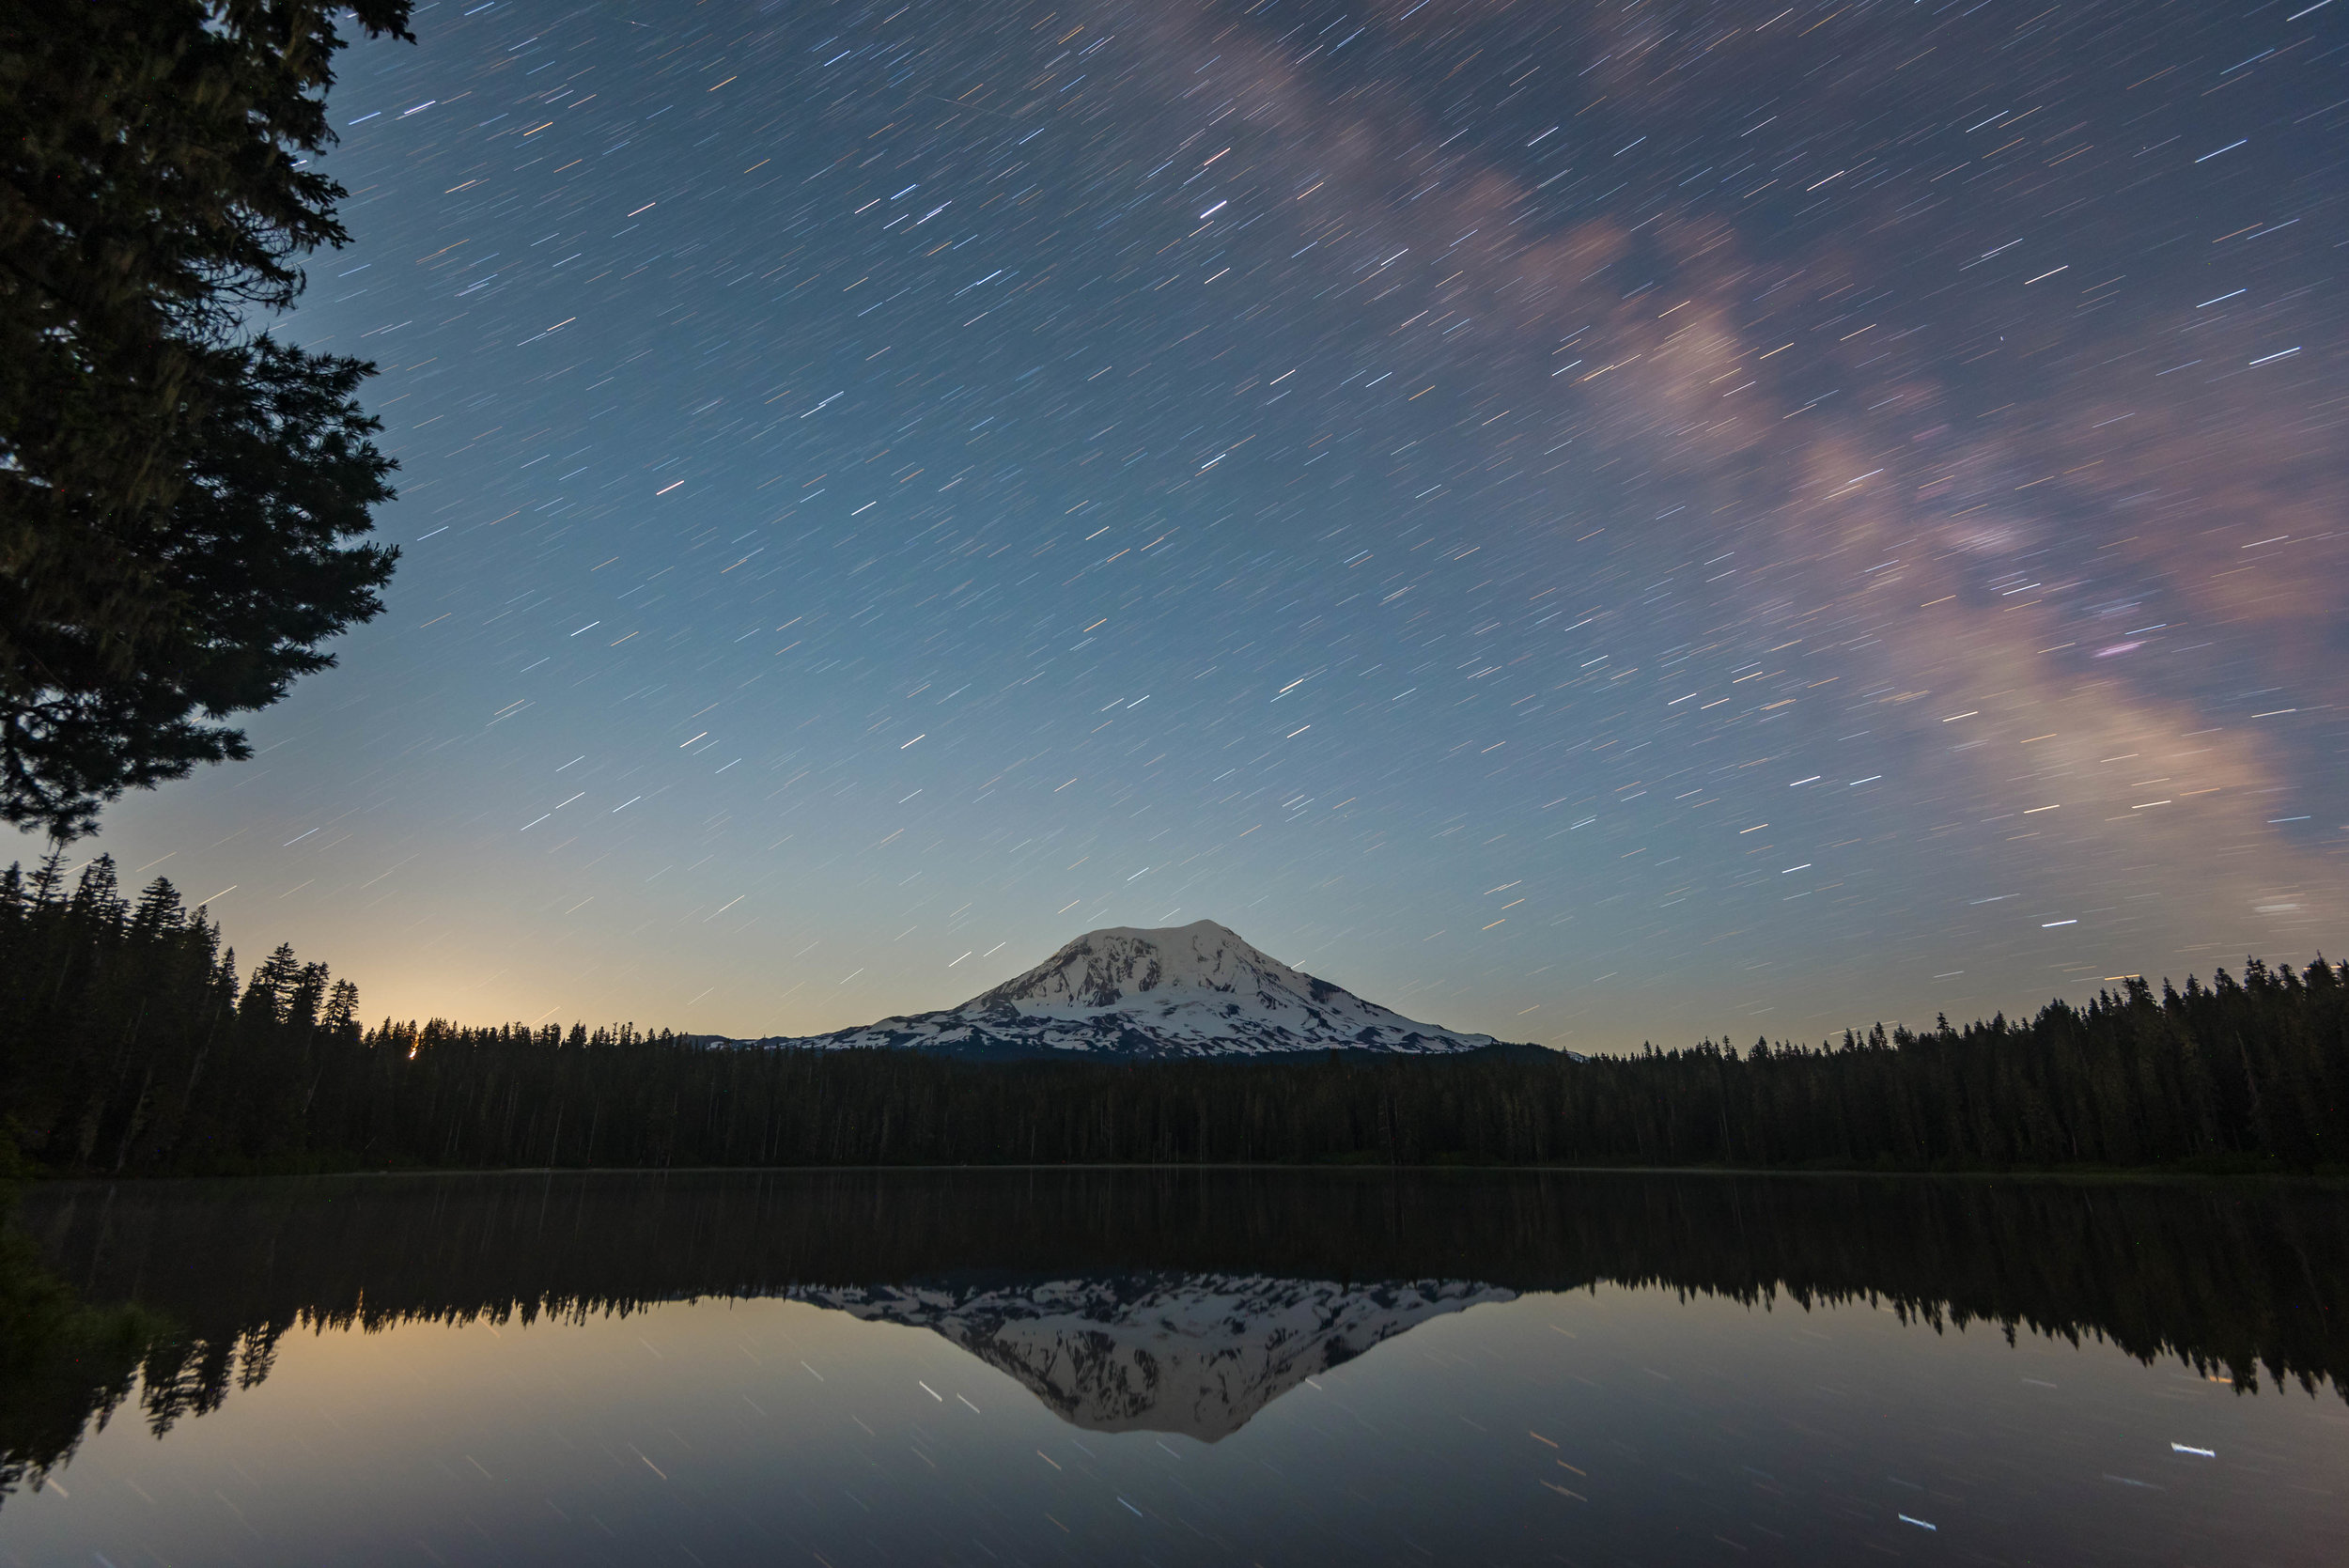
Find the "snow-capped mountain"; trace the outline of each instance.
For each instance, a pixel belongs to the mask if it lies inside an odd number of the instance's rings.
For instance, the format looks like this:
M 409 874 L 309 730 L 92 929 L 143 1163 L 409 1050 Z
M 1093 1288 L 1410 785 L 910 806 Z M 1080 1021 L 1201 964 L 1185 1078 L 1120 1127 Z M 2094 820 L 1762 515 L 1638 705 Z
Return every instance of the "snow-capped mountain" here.
M 772 1037 L 736 1044 L 823 1048 L 909 1048 L 985 1061 L 1069 1054 L 1114 1058 L 1257 1056 L 1336 1048 L 1403 1054 L 1451 1053 L 1497 1048 L 1496 1038 L 1414 1021 L 1270 957 L 1219 924 L 1204 920 L 1185 926 L 1153 929 L 1112 927 L 1087 933 L 1063 947 L 1043 964 L 950 1010 L 890 1017 L 863 1027 L 807 1037 Z
M 1356 1284 L 1257 1276 L 1153 1273 L 1072 1279 L 1015 1286 L 951 1283 L 791 1290 L 790 1297 L 866 1319 L 930 1328 L 1023 1384 L 1062 1419 L 1092 1431 L 1179 1433 L 1211 1443 L 1237 1431 L 1262 1408 L 1295 1387 L 1433 1317 L 1517 1297 L 1509 1289 L 1467 1281 L 1423 1281 Z

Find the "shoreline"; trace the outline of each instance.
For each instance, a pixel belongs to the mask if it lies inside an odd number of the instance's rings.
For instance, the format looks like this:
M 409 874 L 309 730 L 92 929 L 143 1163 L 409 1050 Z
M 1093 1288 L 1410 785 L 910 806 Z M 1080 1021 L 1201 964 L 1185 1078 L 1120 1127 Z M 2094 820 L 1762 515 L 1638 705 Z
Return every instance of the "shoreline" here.
M 2176 1185 L 2248 1183 L 2349 1188 L 2349 1170 L 2320 1168 L 2310 1171 L 2201 1171 L 2166 1167 L 2068 1167 L 1996 1170 L 1886 1170 L 1859 1167 L 1813 1168 L 1692 1165 L 1661 1167 L 1584 1164 L 1284 1162 L 1103 1161 L 786 1165 L 421 1167 L 168 1173 L 27 1172 L 16 1178 L 18 1195 L 41 1188 L 74 1185 L 490 1177 L 879 1174 L 1021 1172 L 1253 1172 L 1355 1177 L 1407 1174 L 1479 1175 L 1483 1174 L 1998 1181 Z

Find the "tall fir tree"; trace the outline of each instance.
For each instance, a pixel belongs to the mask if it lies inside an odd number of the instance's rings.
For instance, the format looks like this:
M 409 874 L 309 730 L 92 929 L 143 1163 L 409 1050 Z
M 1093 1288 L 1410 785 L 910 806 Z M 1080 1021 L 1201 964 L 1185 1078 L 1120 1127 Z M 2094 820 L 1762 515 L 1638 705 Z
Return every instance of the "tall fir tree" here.
M 253 328 L 299 295 L 303 255 L 348 241 L 334 208 L 345 192 L 309 163 L 334 141 L 324 112 L 344 14 L 368 34 L 405 37 L 411 0 L 21 0 L 0 10 L 0 819 L 68 839 L 91 831 L 105 800 L 250 751 L 224 718 L 277 701 L 292 679 L 330 661 L 319 644 L 376 612 L 394 552 L 360 543 L 392 471 L 355 396 L 371 365 L 287 347 Z

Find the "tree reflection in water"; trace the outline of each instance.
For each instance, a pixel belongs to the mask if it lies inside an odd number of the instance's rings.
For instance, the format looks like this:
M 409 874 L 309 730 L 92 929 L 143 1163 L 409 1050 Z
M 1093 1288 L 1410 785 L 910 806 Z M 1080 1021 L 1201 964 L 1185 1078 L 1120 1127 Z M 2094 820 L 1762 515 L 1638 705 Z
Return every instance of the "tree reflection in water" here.
M 2237 1386 L 2349 1390 L 2349 1195 L 2306 1185 L 1466 1172 L 1417 1173 L 1147 1169 L 433 1175 L 260 1181 L 55 1184 L 24 1196 L 0 1270 L 0 1489 L 40 1477 L 129 1400 L 158 1435 L 265 1378 L 283 1335 L 412 1323 L 577 1321 L 688 1298 L 784 1296 L 937 1331 L 1020 1380 L 1062 1418 L 1094 1429 L 1180 1431 L 1212 1442 L 1304 1378 L 1436 1315 L 1531 1291 L 1652 1286 L 1761 1306 L 1868 1301 L 1936 1329 L 1979 1323 L 2113 1345 L 2147 1363 L 2170 1357 Z

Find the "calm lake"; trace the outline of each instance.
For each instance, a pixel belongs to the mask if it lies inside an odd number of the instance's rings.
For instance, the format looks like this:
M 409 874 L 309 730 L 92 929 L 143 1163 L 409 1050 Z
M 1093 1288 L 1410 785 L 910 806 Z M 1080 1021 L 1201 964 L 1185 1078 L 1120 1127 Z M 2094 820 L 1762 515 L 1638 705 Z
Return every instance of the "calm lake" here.
M 0 1562 L 34 1564 L 1132 1564 L 1927 1562 L 2261 1564 L 2341 1562 L 2349 1512 L 2349 1194 L 2287 1186 L 1545 1173 L 1095 1170 L 796 1173 L 581 1173 L 48 1185 L 26 1192 L 14 1218 L 44 1265 L 88 1303 L 141 1302 L 168 1326 L 148 1344 L 31 1371 L 0 1392 L 11 1490 L 0 1502 Z

